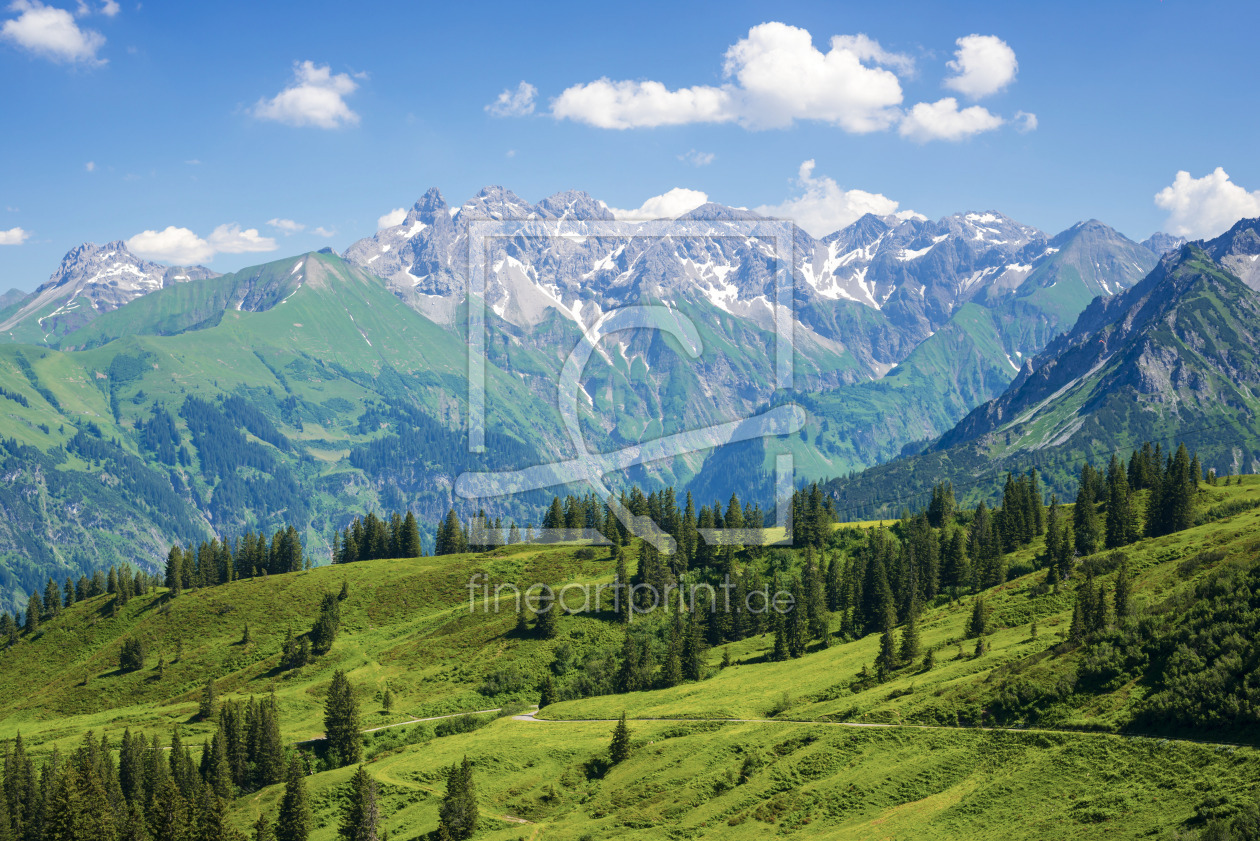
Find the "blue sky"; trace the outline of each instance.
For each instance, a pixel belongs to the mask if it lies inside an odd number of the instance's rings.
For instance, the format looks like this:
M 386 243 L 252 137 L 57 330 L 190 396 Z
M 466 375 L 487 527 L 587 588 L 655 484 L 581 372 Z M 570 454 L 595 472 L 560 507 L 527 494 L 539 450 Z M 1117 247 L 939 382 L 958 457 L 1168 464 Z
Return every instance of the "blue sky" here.
M 1259 111 L 1250 92 L 1258 11 L 1253 4 L 1142 0 L 1123 3 L 824 3 L 456 4 L 308 3 L 286 7 L 265 4 L 16 0 L 0 14 L 4 128 L 0 135 L 0 244 L 0 287 L 32 288 L 47 279 L 66 250 L 82 242 L 131 239 L 157 257 L 198 256 L 221 272 L 329 244 L 338 250 L 376 230 L 378 218 L 436 186 L 451 203 L 461 203 L 486 184 L 502 184 L 532 202 L 563 189 L 583 189 L 615 208 L 633 209 L 678 187 L 726 204 L 794 213 L 815 234 L 865 208 L 912 210 L 934 218 L 964 209 L 995 209 L 1052 233 L 1093 216 L 1138 239 L 1162 228 L 1213 235 L 1241 215 L 1260 215 Z M 531 88 L 501 117 L 486 106 Z

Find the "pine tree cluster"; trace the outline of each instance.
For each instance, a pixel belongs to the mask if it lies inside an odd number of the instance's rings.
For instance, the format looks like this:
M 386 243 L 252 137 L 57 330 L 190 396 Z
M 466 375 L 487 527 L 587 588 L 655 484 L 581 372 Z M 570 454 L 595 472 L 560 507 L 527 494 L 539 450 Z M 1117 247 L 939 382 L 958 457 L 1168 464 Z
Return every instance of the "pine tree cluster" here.
M 341 533 L 334 533 L 333 563 L 346 563 L 365 560 L 393 558 L 417 558 L 423 555 L 417 521 L 413 513 L 408 510 L 404 516 L 395 511 L 386 522 L 371 511 L 365 518 L 356 517 Z
M 0 789 L 0 838 L 27 841 L 61 841 L 65 839 L 116 839 L 130 841 L 183 841 L 202 838 L 235 841 L 244 838 L 225 822 L 229 799 L 281 781 L 284 756 L 273 699 L 259 703 L 253 698 L 221 707 L 216 733 L 203 747 L 199 763 L 174 730 L 169 748 L 163 748 L 156 736 L 150 741 L 126 729 L 116 751 L 107 738 L 88 733 L 75 751 L 66 757 L 54 750 L 37 772 L 20 735 L 3 750 L 4 779 Z

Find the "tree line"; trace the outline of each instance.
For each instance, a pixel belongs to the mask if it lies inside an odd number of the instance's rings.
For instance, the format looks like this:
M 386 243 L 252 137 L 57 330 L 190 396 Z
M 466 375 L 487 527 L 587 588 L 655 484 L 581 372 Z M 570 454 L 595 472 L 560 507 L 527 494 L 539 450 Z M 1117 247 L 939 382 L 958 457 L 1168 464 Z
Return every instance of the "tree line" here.
M 41 623 L 55 617 L 76 603 L 104 594 L 112 594 L 116 597 L 110 604 L 112 611 L 117 612 L 131 597 L 147 595 L 158 583 L 157 578 L 142 570 L 132 571 L 126 568 L 111 566 L 107 574 L 97 569 L 91 577 L 82 574 L 76 583 L 68 576 L 61 587 L 50 577 L 42 594 L 34 589 L 28 597 L 24 620 L 21 613 L 0 613 L 0 637 L 9 645 L 15 644 L 22 633 L 33 635 L 38 633 Z

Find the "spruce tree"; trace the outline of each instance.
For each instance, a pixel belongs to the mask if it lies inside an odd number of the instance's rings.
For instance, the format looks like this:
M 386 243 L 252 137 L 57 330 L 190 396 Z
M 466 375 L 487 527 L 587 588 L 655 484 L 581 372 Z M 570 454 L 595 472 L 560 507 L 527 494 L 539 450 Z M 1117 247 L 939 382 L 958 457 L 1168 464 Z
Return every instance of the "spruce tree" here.
M 898 667 L 896 646 L 893 634 L 893 625 L 891 615 L 886 621 L 880 642 L 880 651 L 877 661 L 877 671 L 881 679 Z
M 38 591 L 32 591 L 27 607 L 24 629 L 26 633 L 32 636 L 38 632 L 42 607 L 41 599 Z
M 559 633 L 559 619 L 561 608 L 553 590 L 549 588 L 542 593 L 539 602 L 539 607 L 535 615 L 535 628 L 541 638 L 546 639 L 555 639 Z
M 211 721 L 217 718 L 218 712 L 216 691 L 213 678 L 210 678 L 204 684 L 198 712 L 198 719 L 202 721 Z
M 976 638 L 988 633 L 988 607 L 985 601 L 981 597 L 976 597 L 973 602 L 973 610 L 967 628 L 967 639 Z
M 772 619 L 774 634 L 774 645 L 772 659 L 778 662 L 786 661 L 789 657 L 789 652 L 787 640 L 787 624 L 782 613 L 774 607 L 770 607 L 773 613 Z
M 1076 551 L 1082 556 L 1093 554 L 1098 545 L 1099 531 L 1095 506 L 1096 500 L 1094 494 L 1093 469 L 1086 463 L 1082 468 L 1079 488 L 1073 512 L 1073 525 Z
M 705 647 L 699 615 L 702 608 L 697 607 L 689 614 L 686 631 L 683 641 L 681 656 L 681 664 L 683 677 L 687 680 L 698 681 L 704 677 L 704 663 Z
M 1057 496 L 1052 494 L 1050 507 L 1046 517 L 1045 548 L 1042 560 L 1043 566 L 1049 566 L 1053 568 L 1059 556 L 1061 536 L 1060 527 L 1061 513 Z
M 182 589 L 184 556 L 181 548 L 177 543 L 169 550 L 166 568 L 166 579 L 165 583 L 169 590 L 172 598 L 177 597 Z
M 1108 494 L 1106 509 L 1105 543 L 1108 548 L 1117 548 L 1133 542 L 1137 536 L 1137 532 L 1132 505 L 1131 493 L 1126 471 L 1117 456 L 1113 455 L 1107 472 L 1107 490 Z
M 253 833 L 251 841 L 277 841 L 276 836 L 275 829 L 265 814 L 260 814 L 258 819 L 253 825 Z
M 626 720 L 626 714 L 624 710 L 613 732 L 612 739 L 609 750 L 610 760 L 613 765 L 620 764 L 628 758 L 630 753 L 630 732 Z
M 362 737 L 359 731 L 359 709 L 350 682 L 343 671 L 335 670 L 326 698 L 324 718 L 326 739 L 329 753 L 338 767 L 358 763 L 362 754 Z
M 295 754 L 290 761 L 286 775 L 284 792 L 279 810 L 276 829 L 276 841 L 308 841 L 312 821 L 306 789 L 305 773 L 301 759 Z
M 538 705 L 540 710 L 558 701 L 559 699 L 556 694 L 556 688 L 553 676 L 549 672 L 545 677 L 540 688 L 540 696 Z
M 403 520 L 400 538 L 400 556 L 404 558 L 417 558 L 422 553 L 417 521 L 415 515 L 409 510 Z
M 622 549 L 617 552 L 616 559 L 616 575 L 614 585 L 617 589 L 614 592 L 614 610 L 620 623 L 625 624 L 631 621 L 631 606 L 630 580 L 627 570 L 626 551 Z
M 377 782 L 360 764 L 355 774 L 347 784 L 347 795 L 343 806 L 338 837 L 344 841 L 379 841 L 381 815 L 377 802 Z
M 908 615 L 907 620 L 903 628 L 900 649 L 900 661 L 908 665 L 920 656 L 920 638 L 917 624 L 918 604 L 916 599 Z
M 454 841 L 470 838 L 476 832 L 479 816 L 471 764 L 466 756 L 461 764 L 452 766 L 449 770 L 447 780 L 447 790 L 439 811 L 439 834 L 445 830 Z
M 680 635 L 676 623 L 671 623 L 666 660 L 662 667 L 660 679 L 661 685 L 665 688 L 676 686 L 683 681 L 683 672 L 681 660 L 681 644 Z

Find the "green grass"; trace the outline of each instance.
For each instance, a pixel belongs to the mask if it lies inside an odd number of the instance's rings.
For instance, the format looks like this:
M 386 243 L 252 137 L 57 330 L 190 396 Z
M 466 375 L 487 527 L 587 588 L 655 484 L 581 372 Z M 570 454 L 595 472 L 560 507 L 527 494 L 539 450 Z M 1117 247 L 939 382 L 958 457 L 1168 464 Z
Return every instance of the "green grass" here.
M 380 780 L 392 837 L 411 838 L 435 827 L 444 767 L 467 755 L 474 761 L 487 838 L 759 838 L 774 835 L 805 838 L 1148 838 L 1193 820 L 1196 808 L 1215 797 L 1246 803 L 1260 784 L 1260 753 L 1250 747 L 1223 747 L 1119 734 L 1144 689 L 1131 685 L 1062 711 L 1050 730 L 1044 722 L 1021 733 L 953 727 L 977 722 L 995 687 L 1014 670 L 1050 679 L 1075 667 L 1075 652 L 1057 648 L 1072 606 L 1070 593 L 1035 595 L 1033 572 L 986 593 L 995 626 L 988 654 L 974 659 L 970 640 L 957 657 L 970 600 L 932 604 L 921 621 L 923 645 L 939 650 L 935 669 L 906 668 L 882 684 L 854 691 L 853 679 L 876 658 L 877 636 L 810 652 L 794 662 L 768 662 L 770 636 L 730 644 L 734 665 L 721 670 L 722 647 L 709 652 L 710 678 L 670 689 L 567 701 L 542 709 L 539 723 L 503 718 L 473 732 L 433 738 L 431 721 L 377 737 L 369 771 Z M 514 636 L 514 614 L 469 614 L 467 581 L 477 571 L 500 581 L 608 581 L 609 559 L 579 560 L 574 547 L 515 546 L 480 555 L 356 563 L 190 591 L 170 601 L 163 592 L 131 600 L 115 618 L 106 595 L 74 606 L 0 656 L 0 669 L 20 677 L 0 684 L 0 739 L 21 733 L 34 754 L 71 750 L 88 729 L 118 741 L 123 728 L 165 738 L 174 724 L 194 746 L 209 735 L 208 726 L 192 721 L 206 676 L 228 700 L 276 692 L 285 739 L 295 743 L 321 735 L 323 695 L 334 668 L 348 671 L 369 729 L 419 718 L 535 702 L 537 682 L 562 646 L 586 653 L 620 647 L 621 629 L 598 614 L 565 617 L 556 641 Z M 1127 547 L 1140 607 L 1183 590 L 1224 564 L 1253 563 L 1260 540 L 1260 510 L 1244 506 L 1260 497 L 1260 480 L 1248 476 L 1245 485 L 1204 489 L 1201 505 L 1245 509 L 1181 533 Z M 307 629 L 322 593 L 338 589 L 349 584 L 341 632 L 330 654 L 299 670 L 277 672 L 279 645 L 286 628 Z M 606 752 L 612 722 L 624 710 L 632 720 L 635 749 L 630 760 L 601 778 L 590 764 Z M 332 839 L 343 769 L 309 777 L 321 839 Z M 149 652 L 144 671 L 121 676 L 116 670 L 118 649 L 127 635 L 145 639 Z M 281 790 L 275 786 L 235 802 L 233 816 L 243 828 L 263 808 L 273 815 Z M 487 680 L 511 668 L 524 679 L 496 695 L 480 691 Z M 1224 550 L 1220 559 L 1199 567 L 1184 562 L 1207 548 Z M 762 763 L 749 782 L 737 782 L 745 758 L 754 753 Z M 1012 567 L 1029 563 L 1037 545 L 1011 556 Z M 390 715 L 379 710 L 386 684 L 395 699 Z M 157 680 L 157 657 L 166 658 L 165 677 Z M 254 641 L 239 644 L 245 621 Z

